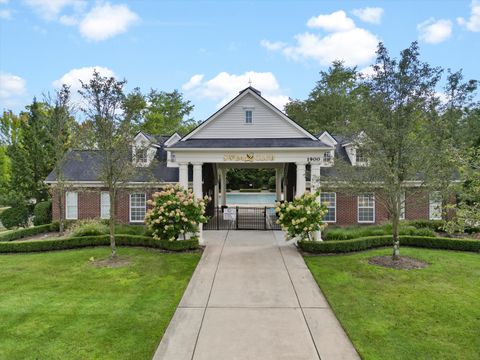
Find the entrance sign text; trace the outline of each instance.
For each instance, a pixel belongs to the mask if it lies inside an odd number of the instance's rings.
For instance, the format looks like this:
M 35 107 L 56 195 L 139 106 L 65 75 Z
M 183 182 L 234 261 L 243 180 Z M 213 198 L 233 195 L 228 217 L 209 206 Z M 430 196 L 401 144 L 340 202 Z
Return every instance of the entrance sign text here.
M 247 162 L 266 161 L 273 161 L 276 157 L 272 154 L 262 154 L 249 153 L 245 154 L 224 154 L 224 161 L 240 161 Z

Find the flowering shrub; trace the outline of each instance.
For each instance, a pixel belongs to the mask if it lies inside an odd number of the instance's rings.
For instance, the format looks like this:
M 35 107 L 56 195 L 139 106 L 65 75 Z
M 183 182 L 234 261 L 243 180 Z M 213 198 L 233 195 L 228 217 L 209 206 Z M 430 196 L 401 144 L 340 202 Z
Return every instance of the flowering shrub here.
M 204 216 L 206 203 L 208 199 L 207 195 L 204 199 L 196 199 L 191 190 L 185 190 L 178 185 L 166 187 L 163 191 L 153 193 L 152 200 L 147 200 L 147 204 L 154 207 L 148 210 L 145 217 L 145 221 L 154 239 L 174 241 L 180 238 L 186 239 L 186 235 L 190 233 L 197 233 L 199 229 L 199 224 L 207 222 L 207 218 Z
M 281 225 L 283 231 L 285 231 L 287 235 L 287 239 L 299 238 L 299 240 L 314 240 L 314 233 L 325 228 L 326 224 L 322 221 L 328 211 L 327 206 L 318 202 L 319 192 L 313 193 L 306 193 L 301 196 L 297 196 L 292 202 L 286 202 L 282 204 L 276 202 L 277 223 Z

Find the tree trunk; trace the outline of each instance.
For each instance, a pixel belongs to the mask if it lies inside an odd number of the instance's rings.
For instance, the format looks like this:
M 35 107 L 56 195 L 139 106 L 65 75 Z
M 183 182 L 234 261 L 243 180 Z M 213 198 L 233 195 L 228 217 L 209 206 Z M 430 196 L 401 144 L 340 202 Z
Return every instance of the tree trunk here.
M 64 199 L 65 189 L 62 187 L 59 188 L 61 189 L 57 189 L 58 196 L 57 201 L 58 201 L 59 213 L 59 236 L 63 236 L 65 229 L 65 220 L 64 222 L 65 216 L 65 210 L 63 205 L 64 203 Z
M 115 231 L 115 219 L 116 221 L 115 212 L 115 206 L 116 202 L 115 195 L 115 191 L 114 189 L 110 189 L 109 193 L 110 201 L 110 211 L 109 226 L 111 254 L 111 257 L 114 258 L 116 257 L 116 250 Z
M 399 212 L 396 212 L 393 217 L 392 220 L 393 244 L 393 250 L 392 259 L 395 260 L 399 260 L 400 258 L 400 251 L 399 230 Z

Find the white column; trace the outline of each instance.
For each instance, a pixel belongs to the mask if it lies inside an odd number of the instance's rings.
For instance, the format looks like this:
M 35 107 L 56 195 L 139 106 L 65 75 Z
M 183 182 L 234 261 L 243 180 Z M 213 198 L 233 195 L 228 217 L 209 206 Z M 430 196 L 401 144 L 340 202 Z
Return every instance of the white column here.
M 179 185 L 186 190 L 188 189 L 188 163 L 180 163 L 179 166 Z
M 276 191 L 276 199 L 277 201 L 281 201 L 281 195 L 282 191 L 281 187 L 282 173 L 282 169 L 278 169 L 278 167 L 275 172 L 276 179 L 276 183 L 275 187 Z
M 197 199 L 201 199 L 203 197 L 202 184 L 202 163 L 194 163 L 193 166 L 193 191 L 194 195 Z M 199 235 L 198 233 L 199 240 L 199 244 L 203 245 L 204 243 L 202 231 L 203 229 L 203 224 L 199 224 Z
M 304 194 L 306 190 L 306 164 L 304 163 L 296 163 L 296 196 L 300 196 Z
M 227 169 L 222 169 L 221 172 L 221 191 L 222 201 L 221 199 L 222 206 L 226 206 L 226 196 L 227 190 L 226 192 L 227 187 L 227 183 L 226 185 L 227 179 Z
M 311 191 L 313 192 L 320 188 L 320 164 L 312 164 L 311 167 L 311 181 L 310 179 L 311 185 Z
M 311 191 L 313 192 L 319 189 L 320 189 L 320 165 L 318 164 L 312 164 L 311 167 Z M 315 235 L 315 239 L 319 241 L 322 241 L 321 235 L 321 231 L 318 231 Z M 319 203 L 320 201 L 320 196 L 318 199 Z

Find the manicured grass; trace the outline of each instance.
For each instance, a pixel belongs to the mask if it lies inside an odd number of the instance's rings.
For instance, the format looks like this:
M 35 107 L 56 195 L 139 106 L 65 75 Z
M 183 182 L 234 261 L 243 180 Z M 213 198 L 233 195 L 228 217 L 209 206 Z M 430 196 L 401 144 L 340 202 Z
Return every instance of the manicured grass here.
M 200 253 L 166 254 L 154 250 L 135 248 L 119 248 L 119 256 L 128 258 L 130 262 L 127 266 L 118 268 L 95 267 L 88 259 L 108 258 L 110 249 L 102 247 L 33 254 L 0 255 L 0 359 L 151 359 L 184 291 L 200 257 Z
M 480 269 L 480 254 L 436 250 L 402 248 L 402 255 L 421 259 L 431 264 L 423 270 L 397 270 L 368 265 L 368 259 L 376 255 L 390 255 L 391 249 L 374 250 L 350 255 L 322 256 L 306 256 L 305 260 L 337 316 L 363 359 L 479 359 L 480 349 Z

